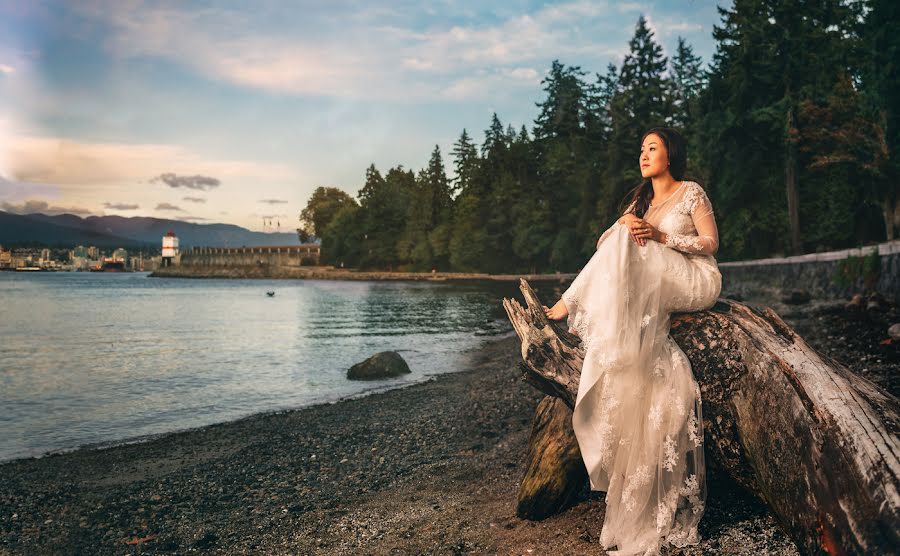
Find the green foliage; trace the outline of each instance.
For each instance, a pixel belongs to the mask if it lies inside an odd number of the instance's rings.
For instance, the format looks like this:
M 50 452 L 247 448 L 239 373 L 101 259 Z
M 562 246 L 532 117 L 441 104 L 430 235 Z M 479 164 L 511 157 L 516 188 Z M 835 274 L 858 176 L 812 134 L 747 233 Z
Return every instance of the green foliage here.
M 836 284 L 843 287 L 855 287 L 861 279 L 862 284 L 866 291 L 874 290 L 876 284 L 879 276 L 881 264 L 881 258 L 877 250 L 873 250 L 873 252 L 863 256 L 850 256 L 838 262 L 837 271 L 834 278 Z
M 594 250 L 598 236 L 622 213 L 626 193 L 641 181 L 638 159 L 642 133 L 654 125 L 674 125 L 687 137 L 689 158 L 686 179 L 700 181 L 713 201 L 720 235 L 719 260 L 758 258 L 846 247 L 891 238 L 900 217 L 898 204 L 900 121 L 899 33 L 893 32 L 900 16 L 897 3 L 886 0 L 735 0 L 729 8 L 719 8 L 721 22 L 712 30 L 717 50 L 708 68 L 680 36 L 669 60 L 643 17 L 638 19 L 621 66 L 609 64 L 601 75 L 554 60 L 541 83 L 542 96 L 531 132 L 523 124 L 518 130 L 492 113 L 479 146 L 464 128 L 451 149 L 453 178 L 448 178 L 439 148 L 434 148 L 426 166 L 415 173 L 397 166 L 383 176 L 372 164 L 355 201 L 331 188 L 317 188 L 302 218 L 322 237 L 324 258 L 353 267 L 496 272 L 578 271 Z M 797 209 L 788 213 L 788 198 Z
M 309 235 L 320 236 L 340 209 L 346 206 L 357 205 L 356 201 L 344 191 L 334 187 L 317 187 L 300 216 L 301 228 Z
M 340 209 L 322 233 L 322 254 L 323 262 L 337 266 L 355 266 L 361 258 L 363 233 L 358 223 L 359 206 L 354 203 Z

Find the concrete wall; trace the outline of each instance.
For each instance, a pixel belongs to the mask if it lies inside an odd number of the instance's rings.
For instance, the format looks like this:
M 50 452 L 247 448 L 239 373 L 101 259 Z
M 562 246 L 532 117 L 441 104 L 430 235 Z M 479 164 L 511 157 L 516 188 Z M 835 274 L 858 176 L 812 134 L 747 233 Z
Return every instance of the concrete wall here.
M 849 257 L 864 257 L 877 250 L 880 257 L 880 266 L 877 278 L 871 288 L 881 293 L 896 303 L 900 303 L 900 239 L 875 246 L 822 253 L 811 254 L 789 257 L 718 263 L 723 276 L 723 296 L 738 294 L 745 299 L 757 296 L 777 296 L 792 289 L 805 289 L 815 298 L 848 298 L 855 293 L 861 293 L 868 289 L 861 276 L 851 285 L 840 284 L 839 271 L 841 263 Z

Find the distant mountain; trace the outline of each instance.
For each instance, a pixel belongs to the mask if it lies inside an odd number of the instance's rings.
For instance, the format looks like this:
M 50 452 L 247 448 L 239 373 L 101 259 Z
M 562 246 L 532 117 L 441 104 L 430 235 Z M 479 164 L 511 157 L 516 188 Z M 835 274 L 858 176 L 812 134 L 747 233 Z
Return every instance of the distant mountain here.
M 143 242 L 86 229 L 74 228 L 24 216 L 0 211 L 0 245 L 4 245 L 33 242 L 53 247 L 66 247 L 78 245 L 93 245 L 106 248 L 115 247 L 133 248 L 141 246 Z
M 180 221 L 147 217 L 93 216 L 82 218 L 71 214 L 49 215 L 38 213 L 23 215 L 16 215 L 0 211 L 0 244 L 7 243 L 35 241 L 55 245 L 68 245 L 87 244 L 101 246 L 135 246 L 139 244 L 159 245 L 163 236 L 171 229 L 178 237 L 182 248 L 197 246 L 233 247 L 246 246 L 296 245 L 300 242 L 296 233 L 272 233 L 254 232 L 238 226 L 229 224 L 199 224 Z

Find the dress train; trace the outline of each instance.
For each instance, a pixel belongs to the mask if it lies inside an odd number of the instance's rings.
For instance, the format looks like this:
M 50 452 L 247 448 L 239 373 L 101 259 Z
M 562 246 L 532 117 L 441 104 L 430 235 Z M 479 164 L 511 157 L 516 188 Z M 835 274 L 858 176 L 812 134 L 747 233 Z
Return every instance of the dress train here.
M 704 310 L 713 304 L 721 291 L 721 276 L 711 257 L 694 257 L 649 240 L 645 246 L 636 245 L 625 225 L 615 224 L 601 237 L 596 252 L 562 296 L 569 311 L 568 325 L 578 333 L 586 350 L 573 417 L 573 427 L 589 476 L 592 490 L 606 491 L 606 513 L 600 537 L 604 548 L 618 547 L 610 555 L 657 554 L 665 544 L 684 546 L 700 542 L 696 527 L 704 511 L 706 492 L 700 390 L 692 374 L 689 359 L 668 335 L 671 312 Z

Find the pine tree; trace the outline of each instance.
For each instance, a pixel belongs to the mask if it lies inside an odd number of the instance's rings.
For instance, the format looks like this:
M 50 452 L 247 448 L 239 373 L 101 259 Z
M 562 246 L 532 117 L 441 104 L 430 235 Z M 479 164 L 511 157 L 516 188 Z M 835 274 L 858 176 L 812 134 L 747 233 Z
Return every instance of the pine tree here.
M 665 122 L 667 117 L 671 112 L 671 101 L 667 93 L 670 88 L 669 80 L 665 76 L 667 61 L 661 46 L 654 39 L 654 34 L 647 26 L 646 19 L 641 15 L 638 20 L 633 38 L 629 41 L 629 52 L 624 58 L 619 79 L 625 99 L 625 106 L 636 128 L 642 130 Z M 633 138 L 637 143 L 640 138 Z
M 818 222 L 804 234 L 811 247 L 820 246 L 831 248 L 849 247 L 869 239 L 880 239 L 881 233 L 873 238 L 867 237 L 867 230 L 858 228 L 861 222 L 876 222 L 881 200 L 879 186 L 886 179 L 889 156 L 883 127 L 866 116 L 863 97 L 854 87 L 849 74 L 844 74 L 827 97 L 821 102 L 806 99 L 798 108 L 799 130 L 797 140 L 801 163 L 815 186 L 804 191 L 804 206 L 808 205 L 803 220 Z M 855 212 L 849 207 L 859 207 Z
M 678 36 L 678 43 L 675 54 L 671 61 L 671 66 L 670 70 L 672 87 L 672 124 L 680 129 L 686 134 L 690 134 L 693 126 L 694 103 L 706 84 L 706 80 L 702 65 L 702 58 L 694 55 L 692 47 L 685 42 L 684 38 Z
M 728 256 L 764 256 L 773 252 L 800 252 L 802 243 L 800 199 L 806 177 L 796 146 L 796 138 L 801 133 L 797 118 L 797 107 L 806 99 L 819 98 L 830 90 L 847 64 L 847 48 L 841 41 L 853 18 L 838 0 L 737 0 L 731 10 L 719 8 L 724 25 L 714 27 L 713 34 L 718 43 L 708 88 L 701 103 L 704 107 L 702 142 L 710 179 L 716 183 L 720 215 L 726 215 L 721 231 Z
M 882 177 L 875 182 L 870 189 L 874 197 L 873 202 L 880 204 L 886 239 L 891 240 L 896 239 L 900 225 L 900 66 L 897 62 L 900 57 L 900 35 L 896 32 L 900 23 L 900 4 L 892 0 L 867 0 L 865 4 L 868 10 L 864 18 L 857 15 L 856 20 L 861 22 L 859 48 L 851 52 L 851 59 L 863 61 L 859 68 L 864 101 L 869 108 L 869 116 L 883 131 L 888 156 Z
M 624 205 L 625 193 L 642 180 L 638 162 L 642 134 L 648 129 L 665 123 L 670 113 L 671 102 L 666 92 L 671 87 L 665 73 L 667 61 L 662 52 L 662 47 L 656 43 L 644 17 L 640 16 L 636 25 L 634 35 L 629 44 L 629 52 L 624 58 L 615 87 L 615 93 L 609 103 L 611 130 L 602 177 L 603 188 L 598 196 L 597 216 L 601 221 L 609 223 L 619 216 Z
M 472 142 L 466 130 L 464 128 L 451 153 L 454 158 L 454 163 L 455 175 L 452 181 L 452 196 L 456 197 L 462 192 L 468 190 L 473 176 L 477 167 L 478 161 L 478 153 L 476 145 Z
M 500 156 L 506 147 L 506 137 L 503 126 L 495 111 L 492 116 L 491 124 L 485 132 L 485 139 L 482 145 L 482 150 L 481 154 L 483 158 L 488 159 L 492 157 Z

